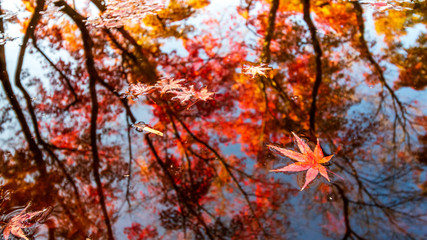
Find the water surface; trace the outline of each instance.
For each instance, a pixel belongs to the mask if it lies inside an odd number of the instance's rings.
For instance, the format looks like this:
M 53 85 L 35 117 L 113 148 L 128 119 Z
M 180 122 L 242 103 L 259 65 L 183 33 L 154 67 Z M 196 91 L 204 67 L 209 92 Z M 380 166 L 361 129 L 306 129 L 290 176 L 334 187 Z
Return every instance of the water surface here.
M 155 3 L 141 0 L 111 1 L 25 1 L 17 0 L 12 3 L 1 2 L 0 35 L 0 67 L 2 87 L 0 98 L 0 183 L 1 237 L 37 239 L 421 239 L 427 235 L 426 226 L 427 82 L 427 5 L 425 1 L 281 1 L 277 0 L 213 1 L 174 0 Z M 309 156 L 318 142 L 315 154 L 334 155 L 331 159 L 299 172 L 269 172 L 296 162 L 276 149 L 285 149 Z M 325 173 L 308 182 L 310 172 L 325 169 Z M 296 136 L 311 150 L 299 149 Z

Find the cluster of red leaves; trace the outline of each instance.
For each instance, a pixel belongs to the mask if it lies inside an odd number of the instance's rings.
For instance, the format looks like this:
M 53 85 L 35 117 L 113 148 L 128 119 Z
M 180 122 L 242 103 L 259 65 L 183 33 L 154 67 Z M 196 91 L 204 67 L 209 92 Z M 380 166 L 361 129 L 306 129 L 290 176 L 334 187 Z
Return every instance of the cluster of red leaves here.
M 175 96 L 171 98 L 172 100 L 176 99 L 180 101 L 181 104 L 184 104 L 191 100 L 194 100 L 192 104 L 198 101 L 206 101 L 213 98 L 211 97 L 215 94 L 213 92 L 209 92 L 206 87 L 198 91 L 194 89 L 194 86 L 187 87 L 181 84 L 186 80 L 184 79 L 163 78 L 153 86 L 150 86 L 139 83 L 135 84 L 131 84 L 127 91 L 124 94 L 124 96 L 129 96 L 133 98 L 136 98 L 141 95 L 147 95 L 156 91 L 160 92 L 162 94 L 171 93 L 175 95 Z

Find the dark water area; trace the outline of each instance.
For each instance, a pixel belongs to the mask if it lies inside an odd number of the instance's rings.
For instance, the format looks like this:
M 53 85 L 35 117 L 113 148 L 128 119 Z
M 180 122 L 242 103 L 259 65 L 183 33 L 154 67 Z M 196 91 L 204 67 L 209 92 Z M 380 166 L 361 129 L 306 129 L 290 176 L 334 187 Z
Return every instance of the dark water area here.
M 0 70 L 1 74 L 0 115 L 0 239 L 356 239 L 427 239 L 427 122 L 427 2 L 418 0 L 380 1 L 290 0 L 244 0 L 238 1 L 200 0 L 160 1 L 126 0 L 120 1 L 17 0 L 1 2 L 0 31 Z

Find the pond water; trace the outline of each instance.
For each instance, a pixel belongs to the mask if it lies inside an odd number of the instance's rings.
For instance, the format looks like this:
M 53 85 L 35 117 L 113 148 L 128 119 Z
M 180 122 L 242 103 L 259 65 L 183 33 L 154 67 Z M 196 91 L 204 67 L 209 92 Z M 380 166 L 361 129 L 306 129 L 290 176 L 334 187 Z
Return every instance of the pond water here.
M 1 1 L 0 33 L 1 86 L 0 103 L 0 219 L 2 239 L 421 239 L 427 237 L 427 156 L 427 2 L 419 0 L 380 1 L 292 0 L 232 0 L 179 0 L 160 1 L 128 0 L 89 1 L 67 0 Z

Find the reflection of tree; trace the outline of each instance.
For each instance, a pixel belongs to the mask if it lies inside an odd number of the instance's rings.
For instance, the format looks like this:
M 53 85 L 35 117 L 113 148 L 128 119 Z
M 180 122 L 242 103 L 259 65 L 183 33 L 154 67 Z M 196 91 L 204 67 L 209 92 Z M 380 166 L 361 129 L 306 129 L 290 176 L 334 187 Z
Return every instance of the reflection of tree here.
M 221 156 L 220 156 L 218 152 L 205 142 L 194 135 L 188 127 L 178 118 L 176 118 L 176 119 L 194 140 L 208 149 L 215 155 L 216 159 L 220 161 L 223 167 L 227 172 L 236 186 L 243 196 L 248 206 L 253 217 L 264 234 L 264 236 L 267 236 L 267 232 L 264 229 L 261 223 L 255 213 L 255 211 L 249 199 L 248 195 L 244 189 L 242 187 L 239 180 L 236 177 L 232 171 L 231 167 L 227 164 L 225 159 Z M 172 123 L 175 120 L 171 119 Z
M 1 78 L 2 84 L 7 96 L 9 101 L 13 108 L 17 116 L 19 122 L 24 133 L 24 135 L 29 145 L 30 149 L 33 153 L 41 174 L 43 177 L 46 173 L 45 166 L 42 158 L 42 154 L 36 143 L 33 138 L 29 127 L 26 121 L 21 107 L 12 88 L 9 78 L 6 66 L 5 50 L 3 45 L 0 46 L 1 70 Z M 3 34 L 4 32 L 3 19 L 0 19 L 0 30 Z
M 317 30 L 310 16 L 310 0 L 303 0 L 303 11 L 304 17 L 303 15 L 304 20 L 308 26 L 311 37 L 311 39 L 314 49 L 315 53 L 316 69 L 316 76 L 312 92 L 312 101 L 310 111 L 310 130 L 314 132 L 315 130 L 315 124 L 316 120 L 315 118 L 317 97 L 320 85 L 322 81 L 322 50 L 318 39 L 316 35 Z
M 219 28 L 213 20 L 206 25 L 209 30 L 197 30 L 188 36 L 194 27 L 186 20 L 205 4 L 194 1 L 170 1 L 164 9 L 143 19 L 144 24 L 131 24 L 117 28 L 95 27 L 85 23 L 85 10 L 78 10 L 62 0 L 54 2 L 64 16 L 60 25 L 41 13 L 47 2 L 38 0 L 35 5 L 27 4 L 32 17 L 21 23 L 26 29 L 18 59 L 13 88 L 7 72 L 4 46 L 0 46 L 1 74 L 2 85 L 27 145 L 15 149 L 9 158 L 2 158 L 4 188 L 16 190 L 11 196 L 11 205 L 24 205 L 32 199 L 35 205 L 55 205 L 55 229 L 50 225 L 49 236 L 67 239 L 89 237 L 114 239 L 114 223 L 121 218 L 121 206 L 126 206 L 133 216 L 143 213 L 155 217 L 145 220 L 136 216 L 124 231 L 129 239 L 168 237 L 221 239 L 236 238 L 248 239 L 261 238 L 281 239 L 292 234 L 294 226 L 319 216 L 326 220 L 325 233 L 346 239 L 367 239 L 377 235 L 410 238 L 417 238 L 417 230 L 404 228 L 405 224 L 413 223 L 414 228 L 422 225 L 422 212 L 416 208 L 423 200 L 419 191 L 412 187 L 419 180 L 410 178 L 418 166 L 412 159 L 415 151 L 410 151 L 403 146 L 413 134 L 406 127 L 410 117 L 405 101 L 398 97 L 366 39 L 362 7 L 356 2 L 326 4 L 313 1 L 293 1 L 287 4 L 282 1 L 246 1 L 247 26 L 263 38 L 254 46 L 238 40 L 239 27 L 217 35 L 211 30 Z M 323 151 L 336 154 L 329 168 L 340 173 L 346 179 L 329 185 L 316 180 L 311 188 L 300 193 L 297 205 L 290 200 L 298 191 L 295 187 L 273 178 L 266 170 L 272 167 L 264 142 L 289 145 L 291 131 L 306 136 L 310 144 L 319 136 L 329 140 Z M 349 75 L 355 52 L 360 52 L 360 59 L 366 60 L 384 89 L 391 96 L 395 119 L 379 119 L 375 112 L 351 117 L 350 109 L 360 103 Z M 213 100 L 185 105 L 171 99 L 171 94 L 155 92 L 137 100 L 123 98 L 117 90 L 136 83 L 153 85 L 162 74 L 185 80 L 182 84 L 200 89 L 205 87 L 217 93 Z M 45 61 L 49 71 L 49 83 L 25 78 L 24 56 L 32 46 Z M 153 127 L 163 132 L 165 137 L 135 135 L 129 125 L 138 121 L 137 103 L 151 108 L 154 116 Z M 253 79 L 235 72 L 253 51 L 259 53 L 259 63 L 271 64 L 275 69 Z M 160 46 L 165 39 L 181 39 L 188 55 L 181 56 L 175 52 L 163 53 Z M 400 86 L 422 85 L 422 78 L 411 83 L 409 69 L 401 76 Z M 412 48 L 408 65 L 417 70 L 416 59 L 424 50 Z M 245 157 L 225 151 L 227 144 L 240 145 Z M 107 10 L 103 1 L 91 0 L 101 12 Z M 36 103 L 31 95 L 35 89 L 43 100 Z M 63 60 L 56 56 L 58 48 L 69 55 Z M 386 108 L 384 93 L 379 98 L 380 108 Z M 141 198 L 138 191 L 141 187 L 148 192 Z M 4 32 L 3 21 L 0 17 L 0 31 Z M 399 56 L 393 55 L 394 61 L 401 61 Z M 404 133 L 396 130 L 399 123 Z M 327 198 L 332 195 L 339 198 L 332 200 Z M 252 7 L 259 3 L 259 11 Z
M 384 72 L 378 62 L 374 60 L 374 58 L 371 53 L 365 39 L 365 30 L 363 16 L 362 17 L 363 11 L 361 5 L 357 2 L 353 2 L 354 7 L 357 17 L 357 21 L 359 32 L 360 32 L 359 37 L 359 42 L 361 50 L 362 57 L 367 59 L 374 68 L 377 74 L 382 86 L 388 91 L 392 98 L 393 103 L 392 103 L 395 113 L 395 117 L 396 121 L 400 124 L 404 131 L 406 132 L 407 122 L 407 113 L 405 108 L 391 87 L 387 82 L 384 76 Z M 384 99 L 384 94 L 380 94 L 383 96 L 380 102 L 380 109 Z
M 392 54 L 393 54 L 392 59 L 393 63 L 394 63 L 402 68 L 399 78 L 399 82 L 397 82 L 397 87 L 411 87 L 415 89 L 420 90 L 424 89 L 427 85 L 427 72 L 426 65 L 422 63 L 427 61 L 426 57 L 427 49 L 427 38 L 421 34 L 417 39 L 416 46 L 405 49 L 405 54 L 398 54 L 397 48 L 398 49 L 400 44 L 396 43 L 395 47 L 391 46 Z

